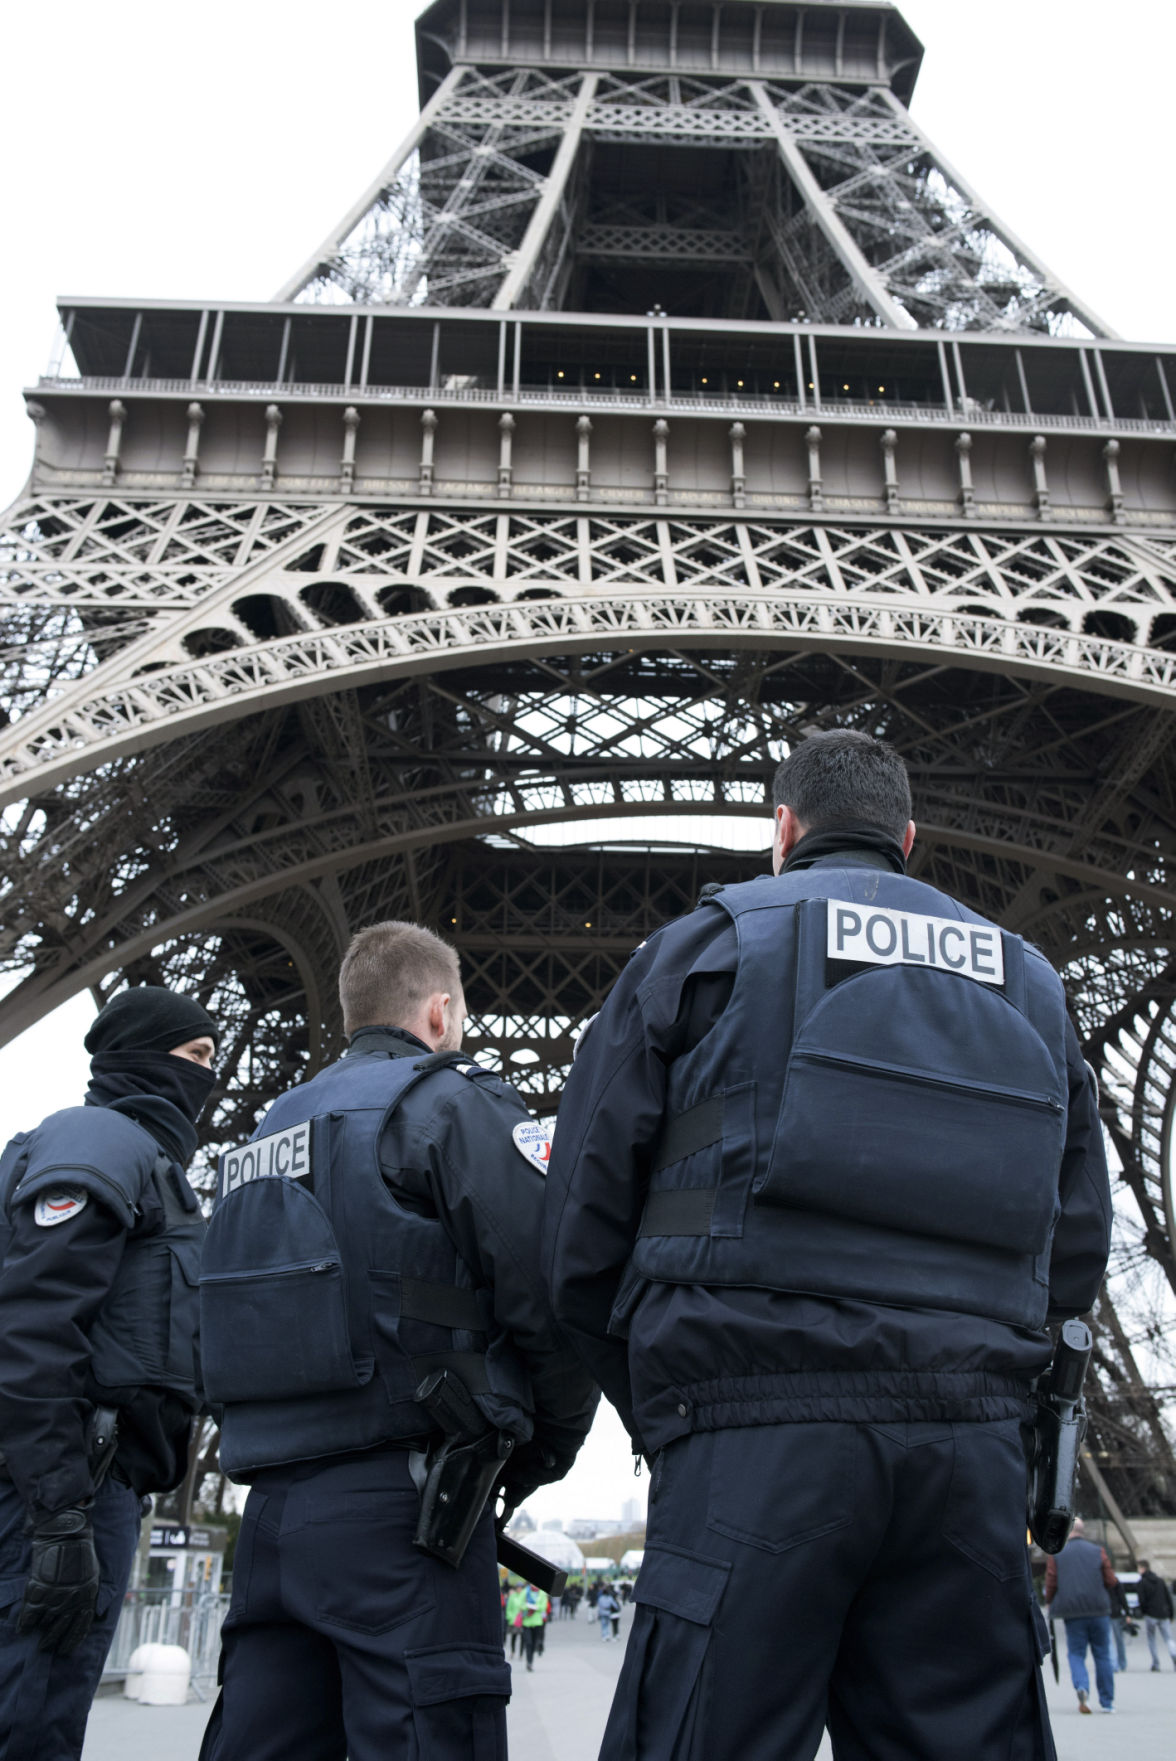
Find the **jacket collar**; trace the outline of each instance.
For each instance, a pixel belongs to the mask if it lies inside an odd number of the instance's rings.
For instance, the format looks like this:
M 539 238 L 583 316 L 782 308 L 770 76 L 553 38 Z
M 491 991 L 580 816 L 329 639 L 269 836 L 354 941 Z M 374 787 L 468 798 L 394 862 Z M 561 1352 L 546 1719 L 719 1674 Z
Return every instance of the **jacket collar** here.
M 344 1056 L 365 1055 L 380 1055 L 394 1057 L 405 1057 L 430 1052 L 430 1047 L 409 1031 L 398 1027 L 382 1025 L 373 1025 L 358 1029 L 350 1038 L 348 1049 Z
M 858 866 L 889 870 L 901 874 L 906 874 L 906 861 L 899 842 L 880 828 L 863 823 L 840 828 L 808 832 L 789 853 L 781 872 L 785 873 L 817 866 Z

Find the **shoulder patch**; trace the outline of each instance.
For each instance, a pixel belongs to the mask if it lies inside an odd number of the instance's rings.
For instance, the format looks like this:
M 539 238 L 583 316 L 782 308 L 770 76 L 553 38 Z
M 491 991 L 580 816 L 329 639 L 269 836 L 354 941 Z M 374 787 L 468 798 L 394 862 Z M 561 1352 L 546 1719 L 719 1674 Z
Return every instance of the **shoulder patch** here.
M 53 1189 L 44 1193 L 37 1198 L 34 1213 L 34 1222 L 41 1227 L 51 1227 L 64 1222 L 81 1212 L 88 1203 L 88 1193 L 81 1187 L 72 1186 Z
M 532 1120 L 517 1123 L 512 1130 L 512 1138 L 516 1148 L 526 1161 L 538 1169 L 541 1173 L 546 1174 L 551 1152 L 551 1135 L 546 1127 Z

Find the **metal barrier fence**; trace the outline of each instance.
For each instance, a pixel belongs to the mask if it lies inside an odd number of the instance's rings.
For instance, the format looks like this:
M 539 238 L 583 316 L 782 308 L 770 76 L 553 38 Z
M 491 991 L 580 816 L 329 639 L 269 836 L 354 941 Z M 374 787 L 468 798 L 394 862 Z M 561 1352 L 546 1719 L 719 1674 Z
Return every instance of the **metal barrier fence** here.
M 220 1645 L 220 1630 L 229 1605 L 229 1595 L 187 1591 L 178 1596 L 167 1589 L 128 1591 L 103 1672 L 104 1682 L 125 1677 L 133 1651 L 142 1644 L 157 1643 L 182 1646 L 191 1657 L 191 1684 L 199 1699 L 209 1698 L 215 1687 Z

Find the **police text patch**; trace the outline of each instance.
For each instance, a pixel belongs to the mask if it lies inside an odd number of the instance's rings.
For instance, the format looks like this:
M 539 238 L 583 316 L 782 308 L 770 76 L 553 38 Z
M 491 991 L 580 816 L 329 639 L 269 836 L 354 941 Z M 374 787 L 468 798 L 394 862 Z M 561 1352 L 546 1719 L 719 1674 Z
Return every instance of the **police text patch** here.
M 85 1189 L 77 1187 L 70 1187 L 53 1190 L 43 1194 L 37 1199 L 34 1212 L 34 1221 L 38 1226 L 49 1227 L 62 1223 L 75 1216 L 85 1207 L 88 1201 L 88 1195 Z
M 527 1161 L 546 1174 L 551 1152 L 551 1136 L 547 1128 L 533 1121 L 524 1121 L 516 1125 L 511 1132 L 516 1147 Z
M 882 965 L 903 964 L 953 972 L 987 984 L 1000 985 L 1004 983 L 1002 938 L 998 928 L 968 922 L 829 899 L 827 903 L 827 954 L 830 959 Z
M 240 1148 L 226 1152 L 219 1158 L 218 1167 L 220 1179 L 219 1194 L 222 1198 L 228 1193 L 257 1179 L 267 1177 L 306 1178 L 311 1172 L 310 1149 L 310 1121 L 305 1121 L 299 1124 L 260 1138 Z

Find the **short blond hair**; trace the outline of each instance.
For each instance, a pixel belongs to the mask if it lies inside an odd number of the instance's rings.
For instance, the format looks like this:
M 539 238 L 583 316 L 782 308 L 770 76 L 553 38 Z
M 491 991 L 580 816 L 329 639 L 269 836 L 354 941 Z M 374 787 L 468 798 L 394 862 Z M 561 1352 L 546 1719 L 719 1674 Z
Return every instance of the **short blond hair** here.
M 456 995 L 461 989 L 460 964 L 456 950 L 427 928 L 405 921 L 387 920 L 355 933 L 346 952 L 339 972 L 339 995 L 347 1035 L 367 1026 L 404 1026 L 413 1019 L 429 997 L 441 991 Z

